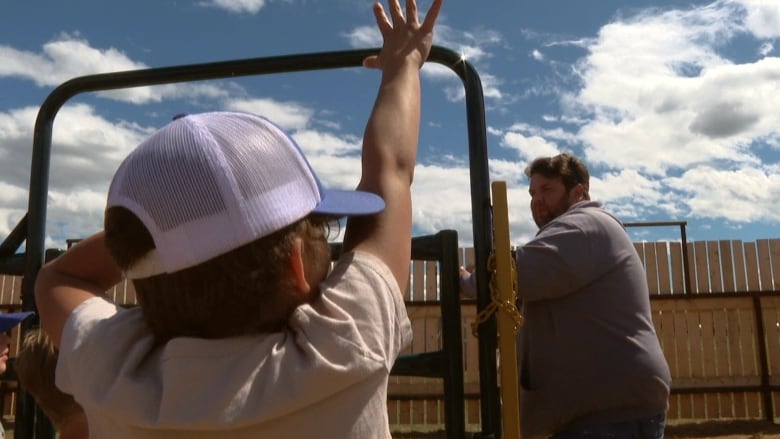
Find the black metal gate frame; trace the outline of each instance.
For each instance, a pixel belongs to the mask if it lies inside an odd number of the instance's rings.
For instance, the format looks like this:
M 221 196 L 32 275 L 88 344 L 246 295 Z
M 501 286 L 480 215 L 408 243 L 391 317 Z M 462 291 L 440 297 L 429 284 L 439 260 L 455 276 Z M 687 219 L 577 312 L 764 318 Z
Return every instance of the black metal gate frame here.
M 28 212 L 0 246 L 0 269 L 23 274 L 22 295 L 22 309 L 34 310 L 34 282 L 45 257 L 44 245 L 48 186 L 53 122 L 58 111 L 70 98 L 80 93 L 192 81 L 289 72 L 329 69 L 361 66 L 364 57 L 379 53 L 379 48 L 313 53 L 164 67 L 77 77 L 61 84 L 48 95 L 40 109 L 35 123 L 29 192 Z M 487 144 L 483 93 L 480 78 L 474 67 L 458 53 L 440 46 L 433 46 L 427 61 L 441 64 L 451 69 L 464 82 L 469 154 L 472 221 L 477 277 L 477 307 L 479 312 L 490 304 L 488 285 L 487 259 L 493 247 Z M 497 348 L 496 324 L 494 315 L 479 327 L 479 354 L 482 432 L 476 437 L 499 438 L 501 422 L 495 353 Z M 34 432 L 42 433 L 40 428 L 36 429 L 34 400 L 25 392 L 21 392 L 17 404 L 15 432 L 19 437 L 34 437 Z M 26 239 L 26 246 L 23 264 L 16 252 Z M 22 328 L 27 329 L 39 323 L 28 320 Z M 54 433 L 48 432 L 36 436 L 45 437 Z

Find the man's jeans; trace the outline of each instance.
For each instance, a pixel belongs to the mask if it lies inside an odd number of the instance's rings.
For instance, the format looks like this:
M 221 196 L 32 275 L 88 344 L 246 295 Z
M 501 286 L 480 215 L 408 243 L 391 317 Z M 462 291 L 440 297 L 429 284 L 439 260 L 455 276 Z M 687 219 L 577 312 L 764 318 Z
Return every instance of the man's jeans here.
M 664 435 L 665 422 L 666 418 L 665 414 L 660 414 L 653 417 L 639 420 L 610 423 L 601 423 L 582 426 L 564 431 L 559 432 L 550 437 L 552 439 L 600 438 L 621 439 L 662 439 Z

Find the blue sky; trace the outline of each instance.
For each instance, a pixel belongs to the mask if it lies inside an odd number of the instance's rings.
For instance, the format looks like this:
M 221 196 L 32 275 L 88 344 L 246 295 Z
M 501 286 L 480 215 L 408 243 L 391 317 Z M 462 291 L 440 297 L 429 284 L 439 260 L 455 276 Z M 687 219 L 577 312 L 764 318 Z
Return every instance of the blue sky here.
M 485 94 L 491 179 L 508 182 L 512 243 L 522 244 L 536 233 L 528 208 L 527 182 L 521 170 L 535 157 L 569 150 L 583 157 L 591 168 L 591 194 L 625 221 L 686 221 L 689 240 L 740 239 L 744 241 L 778 237 L 780 210 L 780 0 L 683 1 L 558 0 L 473 2 L 445 0 L 434 43 L 462 53 L 479 71 Z M 195 1 L 145 0 L 122 2 L 75 0 L 71 1 L 6 2 L 0 20 L 0 235 L 4 238 L 26 212 L 33 127 L 39 106 L 56 86 L 73 77 L 97 73 L 257 57 L 376 47 L 381 44 L 368 0 L 219 0 Z M 55 119 L 47 227 L 47 247 L 62 247 L 66 239 L 86 236 L 100 228 L 109 178 L 124 155 L 150 133 L 178 113 L 230 109 L 262 113 L 292 132 L 326 185 L 353 188 L 358 182 L 360 138 L 379 80 L 379 72 L 355 68 L 201 82 L 80 95 L 68 102 Z M 456 228 L 465 246 L 472 240 L 465 111 L 460 82 L 450 70 L 430 63 L 423 68 L 423 110 L 419 157 L 413 186 L 415 235 Z M 680 239 L 678 228 L 630 228 L 634 240 Z M 421 0 L 422 11 L 431 1 Z

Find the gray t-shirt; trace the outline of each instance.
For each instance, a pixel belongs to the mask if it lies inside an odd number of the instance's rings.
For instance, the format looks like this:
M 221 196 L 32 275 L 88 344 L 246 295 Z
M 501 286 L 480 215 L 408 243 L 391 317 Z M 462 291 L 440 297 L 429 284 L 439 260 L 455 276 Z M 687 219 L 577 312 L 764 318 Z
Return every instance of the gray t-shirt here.
M 592 422 L 610 422 L 648 417 L 666 411 L 671 382 L 670 373 L 653 326 L 647 283 L 642 263 L 621 223 L 603 209 L 599 202 L 584 201 L 571 206 L 569 210 L 540 229 L 536 237 L 516 251 L 519 293 L 526 322 L 517 335 L 520 364 L 522 427 L 526 438 L 544 436 L 567 427 Z

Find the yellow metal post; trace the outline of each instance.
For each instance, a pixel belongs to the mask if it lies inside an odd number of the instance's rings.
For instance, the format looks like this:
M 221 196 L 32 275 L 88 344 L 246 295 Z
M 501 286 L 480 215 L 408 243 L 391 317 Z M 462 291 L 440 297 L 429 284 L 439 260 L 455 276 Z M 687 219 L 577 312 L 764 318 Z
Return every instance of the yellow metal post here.
M 509 223 L 506 182 L 502 181 L 494 181 L 492 185 L 494 242 L 495 256 L 495 285 L 498 290 L 498 300 L 505 306 L 499 307 L 497 314 L 497 321 L 500 361 L 499 366 L 501 390 L 503 429 L 503 438 L 520 438 L 520 427 L 517 362 L 517 351 L 515 341 L 516 321 L 509 312 L 501 312 L 502 307 L 515 308 L 515 292 L 513 291 L 514 273 L 510 248 Z

